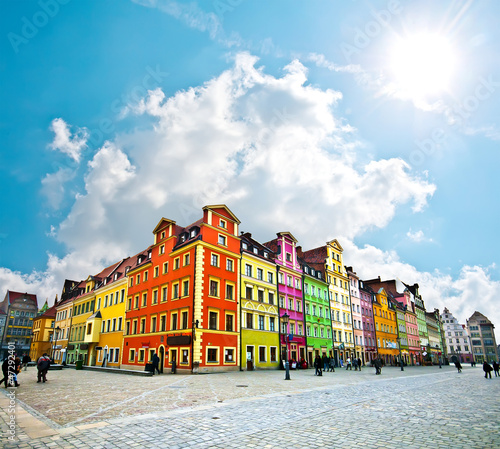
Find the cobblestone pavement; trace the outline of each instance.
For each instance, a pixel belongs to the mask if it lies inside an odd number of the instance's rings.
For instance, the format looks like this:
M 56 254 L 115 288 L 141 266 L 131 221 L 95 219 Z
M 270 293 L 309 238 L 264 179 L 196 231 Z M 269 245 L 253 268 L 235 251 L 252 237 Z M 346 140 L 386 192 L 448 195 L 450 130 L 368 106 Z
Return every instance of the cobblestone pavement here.
M 20 388 L 1 391 L 0 397 L 0 429 L 2 433 L 2 446 L 6 448 L 126 448 L 130 447 L 201 448 L 290 448 L 300 447 L 357 448 L 361 447 L 384 448 L 497 448 L 500 432 L 500 377 L 486 380 L 480 367 L 466 368 L 460 375 L 452 367 L 407 367 L 403 373 L 397 368 L 384 368 L 381 376 L 374 376 L 374 369 L 367 368 L 360 372 L 341 370 L 315 378 L 313 370 L 291 371 L 291 381 L 284 381 L 284 371 L 239 372 L 198 375 L 164 375 L 148 378 L 101 372 L 66 370 L 49 372 L 47 383 L 37 384 L 34 367 L 20 375 Z M 9 409 L 9 391 L 15 391 L 15 412 Z M 13 440 L 9 439 L 11 428 L 14 433 Z

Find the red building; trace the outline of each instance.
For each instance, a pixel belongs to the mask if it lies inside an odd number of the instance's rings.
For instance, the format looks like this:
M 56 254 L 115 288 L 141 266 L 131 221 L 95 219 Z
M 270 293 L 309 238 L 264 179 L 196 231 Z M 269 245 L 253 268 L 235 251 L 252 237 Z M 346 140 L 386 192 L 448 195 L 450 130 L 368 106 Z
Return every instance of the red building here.
M 139 257 L 137 265 L 131 268 L 127 274 L 129 278 L 122 368 L 144 369 L 145 364 L 151 362 L 154 352 L 160 356 L 160 371 L 171 368 L 175 359 L 176 370 L 188 372 L 195 370 L 202 372 L 237 369 L 240 355 L 239 336 L 239 305 L 237 301 L 239 285 L 240 240 L 238 236 L 239 220 L 225 205 L 203 207 L 203 218 L 184 228 L 177 225 L 174 221 L 162 218 L 154 230 L 154 244 Z

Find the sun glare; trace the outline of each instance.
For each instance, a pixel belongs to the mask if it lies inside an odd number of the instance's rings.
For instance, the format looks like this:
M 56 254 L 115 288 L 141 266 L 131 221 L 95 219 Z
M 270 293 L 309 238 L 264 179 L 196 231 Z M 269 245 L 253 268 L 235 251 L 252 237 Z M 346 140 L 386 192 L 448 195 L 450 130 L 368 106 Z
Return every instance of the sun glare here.
M 397 39 L 390 55 L 390 68 L 392 79 L 402 94 L 415 98 L 425 98 L 439 94 L 448 89 L 455 67 L 455 57 L 454 50 L 449 42 L 445 37 L 434 34 L 425 33 Z

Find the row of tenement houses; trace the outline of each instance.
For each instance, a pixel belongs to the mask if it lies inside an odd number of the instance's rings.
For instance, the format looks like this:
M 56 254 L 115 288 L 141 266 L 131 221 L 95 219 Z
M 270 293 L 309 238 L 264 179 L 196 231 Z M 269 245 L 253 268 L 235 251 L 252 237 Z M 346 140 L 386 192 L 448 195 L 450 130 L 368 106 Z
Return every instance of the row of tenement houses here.
M 481 353 L 472 350 L 466 330 L 455 326 L 456 321 L 447 309 L 441 317 L 438 310 L 427 311 L 417 285 L 404 284 L 404 291 L 398 293 L 395 280 L 360 280 L 353 268 L 344 266 L 342 245 L 335 239 L 318 248 L 304 251 L 290 232 L 280 232 L 275 239 L 265 243 L 257 242 L 250 233 L 239 233 L 239 219 L 224 205 L 203 207 L 203 217 L 189 226 L 181 227 L 171 220 L 162 218 L 153 230 L 154 240 L 152 245 L 134 256 L 123 259 L 82 281 L 66 280 L 60 299 L 34 321 L 30 354 L 33 360 L 43 352 L 49 352 L 57 362 L 71 364 L 81 360 L 85 364 L 143 370 L 155 353 L 160 357 L 160 371 L 171 368 L 173 360 L 181 372 L 203 372 L 248 369 L 271 369 L 280 367 L 288 352 L 289 359 L 312 361 L 316 354 L 334 357 L 338 364 L 348 358 L 358 357 L 366 364 L 378 356 L 387 364 L 405 363 L 412 365 L 436 364 L 448 357 L 481 362 L 487 355 L 483 344 Z M 450 345 L 450 336 L 456 332 L 462 343 Z

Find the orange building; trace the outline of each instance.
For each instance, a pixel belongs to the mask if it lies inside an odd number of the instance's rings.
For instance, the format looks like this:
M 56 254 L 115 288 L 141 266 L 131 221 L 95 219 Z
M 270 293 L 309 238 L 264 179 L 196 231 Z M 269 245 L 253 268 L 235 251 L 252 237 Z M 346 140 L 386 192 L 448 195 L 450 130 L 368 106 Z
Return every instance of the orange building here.
M 383 360 L 386 365 L 394 364 L 399 353 L 397 339 L 397 330 L 396 311 L 393 304 L 388 298 L 388 294 L 384 288 L 380 288 L 375 294 L 375 299 L 373 303 L 373 307 L 378 355 Z
M 122 368 L 144 369 L 156 352 L 160 359 L 160 371 L 172 368 L 175 359 L 176 370 L 188 372 L 199 370 L 203 372 L 233 369 L 238 369 L 239 351 L 239 305 L 237 299 L 239 283 L 240 240 L 238 236 L 239 219 L 224 205 L 203 207 L 203 218 L 184 228 L 177 225 L 174 221 L 162 218 L 154 230 L 154 244 L 137 259 L 137 264 L 128 271 L 128 286 L 124 343 L 122 357 Z

